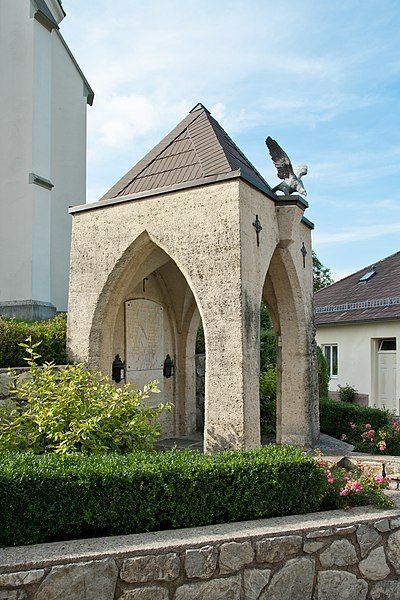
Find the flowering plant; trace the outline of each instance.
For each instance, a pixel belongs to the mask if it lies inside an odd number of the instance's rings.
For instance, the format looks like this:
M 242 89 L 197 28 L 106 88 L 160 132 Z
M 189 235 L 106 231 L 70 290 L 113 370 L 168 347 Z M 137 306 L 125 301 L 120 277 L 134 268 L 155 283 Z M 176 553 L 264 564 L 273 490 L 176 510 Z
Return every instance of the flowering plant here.
M 392 419 L 390 425 L 374 430 L 370 423 L 359 425 L 349 422 L 351 433 L 342 434 L 341 439 L 353 444 L 358 451 L 374 454 L 400 455 L 400 424 L 396 419 Z
M 351 470 L 347 470 L 325 460 L 322 454 L 319 451 L 316 457 L 317 462 L 323 471 L 326 481 L 326 486 L 322 500 L 322 505 L 325 510 L 338 508 L 347 509 L 354 506 L 359 506 L 371 504 L 382 507 L 388 507 L 392 506 L 392 500 L 383 491 L 389 487 L 390 478 L 373 472 L 360 462 Z

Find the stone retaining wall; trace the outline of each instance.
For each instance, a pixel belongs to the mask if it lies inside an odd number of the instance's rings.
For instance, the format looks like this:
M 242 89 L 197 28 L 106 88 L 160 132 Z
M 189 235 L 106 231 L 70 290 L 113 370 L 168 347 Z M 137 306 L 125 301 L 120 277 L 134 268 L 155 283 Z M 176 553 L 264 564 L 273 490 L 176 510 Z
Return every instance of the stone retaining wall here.
M 0 550 L 0 600 L 18 600 L 185 600 L 379 600 L 400 598 L 400 510 L 380 511 L 370 508 L 310 515 L 147 534 L 49 544 Z

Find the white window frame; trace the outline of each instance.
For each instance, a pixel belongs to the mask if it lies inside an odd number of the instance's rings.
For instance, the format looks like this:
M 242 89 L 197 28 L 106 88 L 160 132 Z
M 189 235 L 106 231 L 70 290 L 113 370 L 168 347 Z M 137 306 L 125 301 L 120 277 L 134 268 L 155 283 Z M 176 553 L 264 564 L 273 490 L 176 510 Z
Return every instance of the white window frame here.
M 331 379 L 338 379 L 339 375 L 338 376 L 339 370 L 339 354 L 338 345 L 337 343 L 334 343 L 330 344 L 324 344 L 322 345 L 322 349 L 324 356 L 327 361 L 328 365 L 329 377 Z M 333 348 L 336 348 L 336 364 L 337 370 L 336 374 L 332 374 L 333 368 Z M 329 361 L 328 359 L 325 350 L 326 348 L 330 348 L 329 357 Z

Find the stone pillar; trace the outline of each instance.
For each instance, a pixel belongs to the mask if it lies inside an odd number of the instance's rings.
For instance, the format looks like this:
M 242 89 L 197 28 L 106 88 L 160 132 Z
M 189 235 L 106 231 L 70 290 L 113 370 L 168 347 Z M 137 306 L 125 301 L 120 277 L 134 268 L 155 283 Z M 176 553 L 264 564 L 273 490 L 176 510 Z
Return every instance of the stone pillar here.
M 251 332 L 241 307 L 240 294 L 236 294 L 238 303 L 237 319 L 223 318 L 223 311 L 216 310 L 214 314 L 222 316 L 212 323 L 204 323 L 206 334 L 206 367 L 204 447 L 205 452 L 225 449 L 252 448 L 260 446 L 260 426 L 258 382 L 259 364 L 258 347 L 257 343 L 247 344 L 246 340 L 257 334 L 259 315 L 259 309 L 252 315 Z M 220 297 L 221 306 L 225 297 Z

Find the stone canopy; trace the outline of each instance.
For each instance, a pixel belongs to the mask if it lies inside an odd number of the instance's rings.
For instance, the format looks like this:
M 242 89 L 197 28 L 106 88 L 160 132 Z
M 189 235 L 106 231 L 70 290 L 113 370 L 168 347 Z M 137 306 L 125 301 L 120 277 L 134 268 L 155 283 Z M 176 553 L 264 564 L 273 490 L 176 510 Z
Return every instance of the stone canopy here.
M 196 405 L 195 342 L 199 323 L 203 324 L 206 352 L 204 449 L 208 451 L 227 448 L 254 447 L 260 444 L 259 401 L 259 317 L 261 300 L 266 302 L 278 340 L 277 379 L 277 442 L 309 447 L 316 443 L 318 435 L 318 408 L 315 369 L 311 244 L 311 223 L 302 215 L 308 204 L 299 196 L 275 196 L 268 184 L 203 105 L 199 103 L 167 136 L 105 194 L 100 201 L 71 209 L 73 223 L 68 324 L 68 343 L 71 356 L 111 375 L 113 360 L 118 353 L 125 363 L 125 379 L 139 388 L 150 379 L 158 379 L 161 393 L 152 401 L 171 401 L 174 409 L 162 417 L 162 436 L 167 437 L 190 435 L 196 427 Z M 164 368 L 169 355 L 173 363 L 172 374 Z

